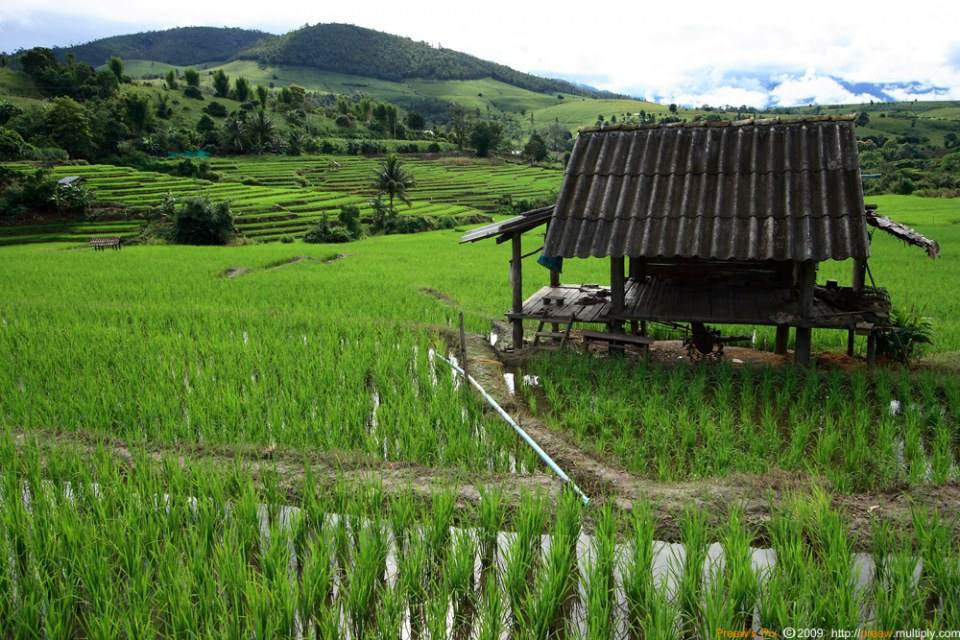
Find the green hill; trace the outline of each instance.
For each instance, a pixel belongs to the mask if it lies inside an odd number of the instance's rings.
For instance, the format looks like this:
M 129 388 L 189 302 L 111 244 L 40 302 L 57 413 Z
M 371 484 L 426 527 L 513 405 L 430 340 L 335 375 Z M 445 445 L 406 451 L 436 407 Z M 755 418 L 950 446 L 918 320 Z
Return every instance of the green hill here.
M 54 52 L 62 60 L 70 53 L 79 61 L 95 66 L 103 64 L 113 55 L 126 59 L 150 60 L 177 65 L 187 65 L 229 59 L 240 51 L 265 40 L 277 37 L 261 31 L 235 28 L 193 27 L 184 27 L 164 30 L 109 37 L 73 47 L 55 48 Z
M 256 60 L 265 64 L 306 66 L 333 72 L 394 81 L 416 78 L 434 80 L 464 80 L 491 78 L 522 88 L 541 93 L 557 92 L 598 97 L 601 92 L 560 80 L 541 78 L 449 49 L 435 48 L 424 42 L 417 42 L 412 39 L 345 24 L 318 24 L 305 27 L 276 38 L 264 41 L 238 54 L 238 58 Z

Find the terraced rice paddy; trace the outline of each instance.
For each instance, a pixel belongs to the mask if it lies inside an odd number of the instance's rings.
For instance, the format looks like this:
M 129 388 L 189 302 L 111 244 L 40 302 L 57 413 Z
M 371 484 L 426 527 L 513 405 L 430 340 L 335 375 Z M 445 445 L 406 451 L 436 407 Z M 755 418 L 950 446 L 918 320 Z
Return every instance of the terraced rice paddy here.
M 51 451 L 36 440 L 0 437 L 0 523 L 0 626 L 16 637 L 141 637 L 466 638 L 708 638 L 760 628 L 779 634 L 792 627 L 886 632 L 904 628 L 953 629 L 960 625 L 960 560 L 950 526 L 937 516 L 917 511 L 911 526 L 895 531 L 879 525 L 873 550 L 856 554 L 841 516 L 824 495 L 784 501 L 760 532 L 736 508 L 714 526 L 703 511 L 689 509 L 680 517 L 681 545 L 658 543 L 650 505 L 641 501 L 628 516 L 607 507 L 587 511 L 573 494 L 565 491 L 554 504 L 529 493 L 510 509 L 497 489 L 487 489 L 472 510 L 458 507 L 454 491 L 442 490 L 426 501 L 407 493 L 387 493 L 379 483 L 318 488 L 309 476 L 295 488 L 296 502 L 273 480 L 257 485 L 239 471 L 138 456 L 126 462 L 102 451 L 92 455 L 66 447 Z M 760 551 L 750 546 L 759 533 L 773 548 Z
M 180 199 L 199 196 L 230 203 L 241 232 L 250 239 L 267 240 L 300 236 L 324 217 L 337 213 L 344 204 L 359 207 L 362 217 L 371 215 L 371 177 L 380 159 L 353 156 L 273 157 L 214 160 L 213 168 L 224 176 L 218 183 L 111 165 L 75 165 L 54 167 L 56 177 L 75 175 L 85 177 L 99 204 L 133 217 L 158 207 L 168 194 Z M 408 164 L 419 185 L 411 191 L 412 206 L 400 205 L 399 214 L 473 221 L 500 208 L 505 198 L 517 201 L 549 199 L 559 186 L 560 171 L 511 164 L 452 158 L 425 160 L 410 158 Z M 100 235 L 134 236 L 142 226 L 140 220 L 23 225 L 0 227 L 0 244 L 83 239 Z M 30 166 L 12 164 L 13 169 L 32 170 Z
M 960 492 L 958 486 L 960 383 L 953 363 L 960 340 L 953 291 L 957 237 L 949 202 L 889 198 L 880 205 L 941 241 L 945 257 L 935 263 L 885 237 L 874 238 L 874 276 L 899 300 L 920 305 L 935 319 L 934 368 L 867 373 L 774 371 L 731 365 L 671 366 L 562 353 L 535 358 L 513 373 L 539 375 L 540 387 L 521 385 L 515 397 L 502 390 L 502 366 L 476 345 L 509 303 L 505 248 L 490 242 L 460 247 L 456 230 L 370 238 L 343 246 L 268 243 L 229 247 L 132 246 L 120 252 L 95 252 L 60 242 L 0 248 L 0 555 L 0 635 L 58 637 L 522 638 L 717 638 L 719 633 L 812 628 L 876 631 L 960 628 Z M 243 185 L 247 167 L 221 168 L 226 178 L 215 184 L 99 166 L 57 169 L 90 172 L 89 183 L 136 207 L 163 197 L 167 187 L 205 189 L 267 215 L 290 194 L 328 193 L 362 200 L 364 196 L 318 184 L 330 177 L 319 159 L 316 172 L 302 176 L 279 165 Z M 472 369 L 530 431 L 536 431 L 593 499 L 587 506 L 562 488 L 526 446 L 430 353 L 451 351 L 460 310 L 473 337 Z M 562 277 L 569 282 L 606 282 L 606 263 L 570 260 Z M 527 294 L 542 286 L 548 275 L 530 257 L 523 275 Z M 815 348 L 832 347 L 833 334 L 816 332 Z M 835 264 L 822 273 L 848 277 L 848 265 Z M 542 240 L 530 233 L 523 252 L 534 252 Z

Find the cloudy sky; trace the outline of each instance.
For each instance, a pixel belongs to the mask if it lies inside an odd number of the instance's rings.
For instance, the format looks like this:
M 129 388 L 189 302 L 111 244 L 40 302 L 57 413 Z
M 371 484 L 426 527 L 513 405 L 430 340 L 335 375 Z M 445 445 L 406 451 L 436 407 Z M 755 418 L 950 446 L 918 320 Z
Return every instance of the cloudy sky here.
M 525 71 L 583 82 L 604 89 L 660 101 L 687 104 L 781 106 L 859 102 L 882 99 L 960 99 L 960 2 L 925 0 L 892 3 L 882 0 L 859 8 L 860 3 L 815 0 L 787 5 L 704 2 L 614 2 L 582 3 L 504 1 L 464 2 L 432 0 L 337 2 L 178 0 L 144 3 L 115 0 L 2 0 L 0 7 L 0 50 L 11 51 L 21 47 L 74 44 L 109 35 L 188 25 L 238 26 L 278 33 L 316 22 L 344 22 L 390 32 L 466 52 Z

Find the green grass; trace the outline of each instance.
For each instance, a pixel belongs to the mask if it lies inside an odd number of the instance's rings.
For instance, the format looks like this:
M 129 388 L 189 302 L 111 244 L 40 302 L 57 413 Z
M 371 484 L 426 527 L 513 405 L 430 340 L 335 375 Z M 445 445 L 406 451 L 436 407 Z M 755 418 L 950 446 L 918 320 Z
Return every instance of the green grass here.
M 507 534 L 494 543 L 505 562 L 481 565 L 480 580 L 474 579 L 479 550 L 472 532 L 481 522 L 474 510 L 456 510 L 454 490 L 439 491 L 432 500 L 415 502 L 409 493 L 385 493 L 383 485 L 316 484 L 310 477 L 292 487 L 292 501 L 275 483 L 256 483 L 238 470 L 132 453 L 132 467 L 102 450 L 94 454 L 3 434 L 0 438 L 0 524 L 0 625 L 13 636 L 76 637 L 344 637 L 396 638 L 407 624 L 414 636 L 496 639 L 553 637 L 582 630 L 587 638 L 613 638 L 619 626 L 635 637 L 709 639 L 727 632 L 750 632 L 758 624 L 772 633 L 811 623 L 830 628 L 887 631 L 909 625 L 937 631 L 960 626 L 960 565 L 951 522 L 918 510 L 911 525 L 878 536 L 872 555 L 855 557 L 842 516 L 822 493 L 787 498 L 770 520 L 753 532 L 735 511 L 721 526 L 711 526 L 704 510 L 685 512 L 681 525 L 686 554 L 662 570 L 665 549 L 655 544 L 649 502 L 632 505 L 640 517 L 630 517 L 608 507 L 584 508 L 570 491 L 560 497 L 554 513 L 545 513 L 542 500 L 527 496 L 512 513 L 488 495 L 480 500 L 479 510 L 496 510 Z M 748 545 L 754 533 L 768 541 L 777 556 L 755 566 Z M 707 547 L 718 539 L 724 554 L 723 565 L 707 559 Z M 875 580 L 860 572 L 866 561 L 877 568 Z M 620 563 L 626 574 L 622 587 L 614 577 Z M 673 596 L 666 585 L 668 575 L 680 586 Z M 630 541 L 621 556 L 617 548 L 618 538 Z M 590 552 L 580 553 L 581 539 Z

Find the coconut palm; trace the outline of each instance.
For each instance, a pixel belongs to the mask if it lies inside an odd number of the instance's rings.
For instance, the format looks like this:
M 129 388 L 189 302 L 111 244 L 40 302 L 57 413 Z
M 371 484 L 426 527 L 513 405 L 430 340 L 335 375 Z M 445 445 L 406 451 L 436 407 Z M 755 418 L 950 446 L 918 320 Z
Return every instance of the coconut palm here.
M 391 216 L 395 214 L 394 200 L 398 199 L 409 206 L 413 203 L 407 195 L 407 190 L 415 186 L 415 180 L 400 160 L 395 154 L 390 154 L 376 170 L 373 186 L 379 196 L 387 195 L 389 203 L 388 208 Z
M 273 121 L 269 116 L 267 116 L 264 110 L 260 109 L 249 124 L 251 136 L 254 142 L 254 146 L 258 154 L 271 145 L 274 141 L 276 133 Z

